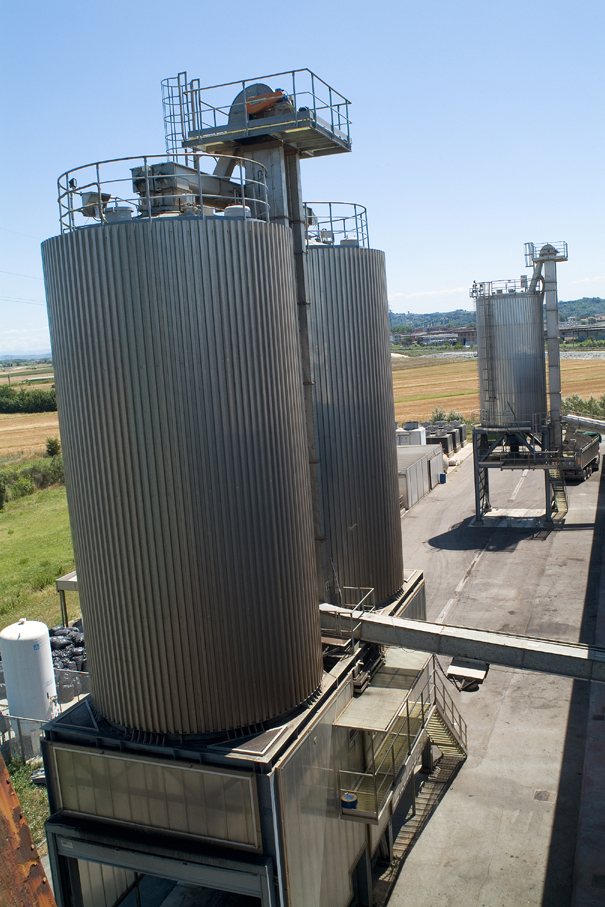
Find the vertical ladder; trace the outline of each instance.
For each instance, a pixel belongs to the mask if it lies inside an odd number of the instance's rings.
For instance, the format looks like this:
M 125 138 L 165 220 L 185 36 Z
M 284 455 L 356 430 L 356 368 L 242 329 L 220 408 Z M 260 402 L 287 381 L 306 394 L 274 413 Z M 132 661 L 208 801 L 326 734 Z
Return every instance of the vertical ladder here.
M 490 409 L 495 399 L 495 394 L 493 370 L 493 314 L 492 297 L 490 293 L 483 298 L 483 317 L 482 360 L 481 364 L 482 370 L 482 387 L 480 390 L 480 409 L 481 407 L 481 389 L 485 395 L 484 399 Z M 491 408 L 488 414 L 491 415 Z

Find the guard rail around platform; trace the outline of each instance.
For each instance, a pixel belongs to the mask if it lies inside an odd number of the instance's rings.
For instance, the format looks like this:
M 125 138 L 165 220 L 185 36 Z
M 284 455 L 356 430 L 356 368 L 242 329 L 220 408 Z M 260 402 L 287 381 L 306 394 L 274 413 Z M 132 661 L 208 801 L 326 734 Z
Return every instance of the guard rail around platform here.
M 427 740 L 427 726 L 436 708 L 465 751 L 467 744 L 467 726 L 445 687 L 437 660 L 433 657 L 406 695 L 390 726 L 385 733 L 370 732 L 370 763 L 362 773 L 343 769 L 339 773 L 339 783 L 342 817 L 355 821 L 377 823 L 394 789 L 407 782 L 417 764 L 421 751 Z M 355 810 L 344 806 L 346 794 L 352 794 L 357 798 Z

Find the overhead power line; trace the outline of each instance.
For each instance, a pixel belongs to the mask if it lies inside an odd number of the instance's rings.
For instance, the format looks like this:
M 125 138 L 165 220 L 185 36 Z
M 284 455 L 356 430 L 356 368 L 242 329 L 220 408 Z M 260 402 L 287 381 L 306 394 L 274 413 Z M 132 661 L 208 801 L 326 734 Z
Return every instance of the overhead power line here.
M 46 307 L 46 304 L 38 301 L 23 298 L 15 297 L 0 296 L 0 301 L 5 302 L 13 302 L 21 304 L 38 305 L 36 306 Z
M 0 227 L 0 230 L 11 233 L 15 235 L 23 236 L 28 238 L 33 239 L 38 242 L 42 241 L 37 237 L 33 237 L 32 235 L 28 234 L 23 234 L 23 233 L 5 228 Z
M 21 273 L 7 271 L 3 270 L 0 270 L 0 273 L 7 274 L 14 276 L 24 277 L 30 279 L 34 279 L 43 280 L 43 278 L 38 276 L 19 274 Z

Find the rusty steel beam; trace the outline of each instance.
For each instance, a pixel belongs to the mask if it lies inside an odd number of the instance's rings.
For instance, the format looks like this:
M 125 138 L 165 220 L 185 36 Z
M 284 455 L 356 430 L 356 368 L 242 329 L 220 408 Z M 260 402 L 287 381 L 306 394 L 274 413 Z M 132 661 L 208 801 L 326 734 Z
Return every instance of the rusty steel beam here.
M 56 903 L 47 877 L 32 839 L 29 827 L 25 819 L 17 796 L 4 761 L 0 754 L 0 904 L 4 907 L 56 907 Z

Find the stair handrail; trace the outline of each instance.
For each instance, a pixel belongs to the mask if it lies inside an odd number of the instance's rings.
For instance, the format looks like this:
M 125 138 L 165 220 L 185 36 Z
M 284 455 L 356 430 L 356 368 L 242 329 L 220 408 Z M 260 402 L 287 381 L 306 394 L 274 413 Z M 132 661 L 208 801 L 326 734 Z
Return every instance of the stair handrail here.
M 414 685 L 406 693 L 395 720 L 399 718 L 405 719 L 398 731 L 393 734 L 393 739 L 377 763 L 372 758 L 372 765 L 362 772 L 339 769 L 339 785 L 341 792 L 345 790 L 342 783 L 343 776 L 354 776 L 359 784 L 362 778 L 372 779 L 375 808 L 375 814 L 378 815 L 388 795 L 410 756 L 420 736 L 425 732 L 436 708 L 439 710 L 448 728 L 458 743 L 467 751 L 467 726 L 452 698 L 448 693 L 442 679 L 437 683 L 437 667 L 446 676 L 437 658 L 433 655 Z M 419 706 L 419 726 L 416 733 L 412 734 L 410 724 L 410 701 Z M 405 746 L 406 756 L 401 766 L 397 770 L 397 759 Z M 384 732 L 386 736 L 393 732 Z M 355 790 L 355 785 L 348 789 Z
M 435 704 L 441 709 L 443 717 L 454 736 L 467 752 L 467 725 L 449 693 L 441 677 L 439 677 L 439 685 L 437 682 L 437 673 L 435 670 Z M 444 677 L 448 678 L 437 658 L 434 655 L 433 658 L 439 667 Z M 439 695 L 441 695 L 442 703 L 439 702 Z M 450 716 L 448 716 L 448 708 L 449 706 Z

